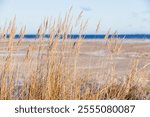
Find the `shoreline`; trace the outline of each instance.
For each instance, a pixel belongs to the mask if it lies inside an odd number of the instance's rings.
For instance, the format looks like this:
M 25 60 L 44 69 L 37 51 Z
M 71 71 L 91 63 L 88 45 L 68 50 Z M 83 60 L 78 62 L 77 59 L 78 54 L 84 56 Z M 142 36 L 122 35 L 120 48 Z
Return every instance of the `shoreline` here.
M 124 44 L 125 43 L 150 43 L 150 39 L 142 39 L 138 38 L 140 39 L 123 39 Z M 81 41 L 86 42 L 105 42 L 105 40 L 103 39 L 84 39 Z M 32 39 L 26 38 L 25 39 L 24 37 L 23 42 L 34 42 L 38 41 L 38 37 L 37 39 L 33 38 Z M 73 42 L 79 39 L 68 39 L 65 41 L 71 42 L 72 41 Z M 0 42 L 8 42 L 7 38 L 6 40 L 2 39 L 4 40 L 0 40 Z M 12 41 L 17 42 L 18 42 L 19 39 L 16 39 L 16 38 Z M 44 38 L 44 40 L 45 42 L 49 40 L 48 38 Z M 63 39 L 59 39 L 60 43 L 62 40 Z M 122 40 L 122 39 L 118 39 L 121 40 Z

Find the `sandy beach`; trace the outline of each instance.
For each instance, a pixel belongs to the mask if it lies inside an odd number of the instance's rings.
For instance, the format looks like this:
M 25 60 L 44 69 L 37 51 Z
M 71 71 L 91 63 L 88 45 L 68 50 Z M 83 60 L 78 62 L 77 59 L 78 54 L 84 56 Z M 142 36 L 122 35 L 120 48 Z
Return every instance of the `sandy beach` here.
M 123 41 L 123 43 L 121 51 L 118 53 L 111 53 L 108 49 L 107 45 L 106 44 L 107 42 L 103 40 L 99 40 L 89 39 L 87 40 L 82 40 L 81 45 L 81 46 L 77 62 L 77 68 L 79 71 L 80 72 L 82 70 L 89 70 L 92 75 L 93 78 L 98 77 L 96 73 L 99 73 L 99 75 L 101 71 L 105 71 L 107 72 L 109 67 L 113 64 L 115 64 L 115 67 L 117 71 L 120 75 L 123 75 L 130 71 L 129 65 L 130 67 L 134 60 L 139 60 L 139 67 L 145 65 L 146 63 L 150 63 L 150 40 L 136 39 L 127 39 Z M 18 61 L 20 59 L 26 56 L 26 55 L 29 45 L 38 45 L 38 41 L 31 40 L 25 39 L 22 43 L 21 45 L 15 47 L 15 49 L 12 54 L 17 61 L 16 63 L 17 64 L 20 62 L 21 65 L 21 61 Z M 9 53 L 8 53 L 6 49 L 7 43 L 3 41 L 1 41 L 0 44 L 0 58 L 3 59 L 3 58 L 8 56 Z M 66 55 L 66 61 L 68 62 L 70 62 L 70 66 L 72 66 L 73 62 L 71 61 L 71 57 L 73 60 L 73 57 L 69 56 L 69 61 L 67 60 L 67 56 L 72 52 L 69 51 L 71 50 L 66 48 L 65 52 L 64 52 Z M 66 43 L 71 46 L 72 46 L 75 41 L 76 40 L 67 40 Z M 45 41 L 43 45 L 44 46 L 46 47 L 47 45 L 47 41 Z M 46 56 L 46 52 L 43 51 L 43 57 Z M 58 46 L 58 47 L 61 46 L 61 41 L 60 39 Z M 32 55 L 35 54 L 36 56 L 37 52 L 35 50 L 32 54 Z M 14 47 L 17 43 L 17 40 L 14 41 Z M 146 68 L 149 69 L 150 69 L 150 67 Z M 58 50 L 57 53 L 59 53 Z
M 91 99 L 114 99 L 112 98 L 121 99 L 126 99 L 134 97 L 134 99 L 149 99 L 149 94 L 146 93 L 149 89 L 150 71 L 150 40 L 135 39 L 131 40 L 127 39 L 124 40 L 120 39 L 109 39 L 97 40 L 89 39 L 87 40 L 82 38 L 77 40 L 73 39 L 57 40 L 48 41 L 48 39 L 40 38 L 36 40 L 32 39 L 33 40 L 24 39 L 19 42 L 21 40 L 14 39 L 11 43 L 11 40 L 0 40 L 0 64 L 1 76 L 5 85 L 2 87 L 5 91 L 6 82 L 11 83 L 12 89 L 14 88 L 15 95 L 12 95 L 14 99 L 64 99 L 82 99 Z M 132 91 L 136 92 L 135 89 L 142 93 L 144 89 L 145 90 L 144 94 L 139 93 L 139 97 L 132 96 Z M 126 90 L 128 94 L 117 94 L 122 90 Z M 105 93 L 100 91 L 106 91 L 106 94 L 113 95 L 112 97 L 105 97 Z M 116 90 L 116 94 L 114 93 L 109 92 L 109 86 L 111 91 Z M 59 97 L 57 90 L 64 97 Z M 73 97 L 74 93 L 75 91 L 77 97 Z M 48 92 L 51 92 L 50 97 L 48 97 Z M 25 93 L 32 97 L 26 97 Z M 86 96 L 88 92 L 91 97 Z M 53 93 L 57 95 L 53 98 Z M 43 98 L 39 95 L 45 95 Z M 34 92 L 30 92 L 31 89 Z M 78 97 L 79 94 L 82 97 Z M 18 92 L 22 92 L 21 94 Z

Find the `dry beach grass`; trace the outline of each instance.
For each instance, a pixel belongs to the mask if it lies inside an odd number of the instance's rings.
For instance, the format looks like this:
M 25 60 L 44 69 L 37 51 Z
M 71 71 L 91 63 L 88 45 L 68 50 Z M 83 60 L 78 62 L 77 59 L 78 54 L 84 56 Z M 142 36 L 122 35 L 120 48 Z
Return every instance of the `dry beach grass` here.
M 149 62 L 150 55 L 149 48 L 150 50 L 149 41 L 136 43 L 132 41 L 128 41 L 114 37 L 108 38 L 108 33 L 104 40 L 91 41 L 87 41 L 80 37 L 76 40 L 72 40 L 67 38 L 67 34 L 72 34 L 72 29 L 73 27 L 71 23 L 72 21 L 71 10 L 66 14 L 64 19 L 59 18 L 58 20 L 53 21 L 50 19 L 46 18 L 40 26 L 37 32 L 37 38 L 31 41 L 27 41 L 23 38 L 27 27 L 23 27 L 20 31 L 20 37 L 17 41 L 14 38 L 16 30 L 15 19 L 9 23 L 8 27 L 4 27 L 1 31 L 0 50 L 0 99 L 3 100 L 69 100 L 93 100 L 120 99 L 134 99 L 132 100 L 141 99 L 150 99 L 150 87 L 149 83 L 150 73 L 150 60 Z M 78 17 L 75 25 L 79 25 L 79 35 L 81 35 L 85 30 L 87 23 L 80 21 L 81 19 L 82 11 Z M 48 40 L 44 38 L 45 33 L 49 32 L 50 36 Z M 98 32 L 100 23 L 99 22 L 96 29 L 96 33 Z M 6 37 L 6 34 L 9 34 L 9 37 Z

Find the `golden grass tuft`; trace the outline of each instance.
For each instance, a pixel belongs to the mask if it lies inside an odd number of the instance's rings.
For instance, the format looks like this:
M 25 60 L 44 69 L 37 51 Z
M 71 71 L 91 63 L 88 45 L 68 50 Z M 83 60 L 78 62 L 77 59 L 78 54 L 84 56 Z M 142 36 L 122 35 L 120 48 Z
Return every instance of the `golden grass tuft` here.
M 71 9 L 66 14 L 64 19 L 60 18 L 57 20 L 52 21 L 52 18 L 47 18 L 42 22 L 37 31 L 37 38 L 31 42 L 25 42 L 24 35 L 26 31 L 26 26 L 21 28 L 19 35 L 20 35 L 19 41 L 14 40 L 16 29 L 15 22 L 16 18 L 9 23 L 8 27 L 5 26 L 3 30 L 0 34 L 1 39 L 1 43 L 5 43 L 5 47 L 7 56 L 0 57 L 1 62 L 0 65 L 0 99 L 3 100 L 55 100 L 93 100 L 120 99 L 126 99 L 124 100 L 133 99 L 133 100 L 140 99 L 150 99 L 150 86 L 146 83 L 148 83 L 149 71 L 146 69 L 150 66 L 149 62 L 141 67 L 137 66 L 140 64 L 136 59 L 130 67 L 130 71 L 126 75 L 121 77 L 118 75 L 115 63 L 113 61 L 113 57 L 121 53 L 121 49 L 123 45 L 123 40 L 113 36 L 110 38 L 108 38 L 109 32 L 105 35 L 106 48 L 107 54 L 111 56 L 108 61 L 112 61 L 108 69 L 104 69 L 100 71 L 96 71 L 97 79 L 91 76 L 92 72 L 91 69 L 79 70 L 80 57 L 80 52 L 82 47 L 82 43 L 84 38 L 80 36 L 77 40 L 73 41 L 69 40 L 67 36 L 68 34 L 72 34 L 73 27 L 72 20 Z M 79 35 L 82 35 L 86 28 L 87 22 L 80 22 L 83 12 L 81 12 L 77 18 L 75 26 L 79 24 L 80 28 L 79 31 Z M 24 51 L 25 52 L 24 56 L 14 56 L 15 53 Z M 51 34 L 48 40 L 43 37 L 47 33 Z M 96 29 L 97 34 L 100 26 L 100 22 L 99 22 Z M 101 63 L 108 62 L 104 59 Z M 25 43 L 28 47 L 24 47 Z M 9 34 L 9 37 L 6 36 Z

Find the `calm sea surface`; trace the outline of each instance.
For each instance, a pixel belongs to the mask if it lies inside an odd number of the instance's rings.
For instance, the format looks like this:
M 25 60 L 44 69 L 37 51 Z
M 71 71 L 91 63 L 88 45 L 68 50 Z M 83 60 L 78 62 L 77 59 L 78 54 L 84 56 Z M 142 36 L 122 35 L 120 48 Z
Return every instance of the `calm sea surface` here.
M 150 39 L 150 34 L 120 34 L 114 37 L 123 38 L 125 37 L 127 39 Z M 102 39 L 106 36 L 104 35 L 96 35 L 90 34 L 86 34 L 81 36 L 84 37 L 86 39 Z M 36 35 L 32 34 L 28 34 L 24 36 L 26 39 L 33 39 L 39 37 Z M 68 35 L 68 38 L 75 39 L 79 38 L 79 35 L 73 34 L 75 35 Z M 49 35 L 46 35 L 43 37 L 48 38 L 49 38 Z M 19 38 L 19 35 L 16 35 L 16 38 Z M 111 35 L 109 35 L 109 38 L 113 36 Z

